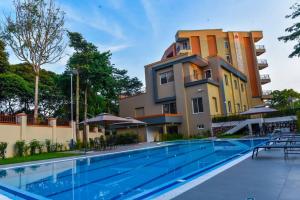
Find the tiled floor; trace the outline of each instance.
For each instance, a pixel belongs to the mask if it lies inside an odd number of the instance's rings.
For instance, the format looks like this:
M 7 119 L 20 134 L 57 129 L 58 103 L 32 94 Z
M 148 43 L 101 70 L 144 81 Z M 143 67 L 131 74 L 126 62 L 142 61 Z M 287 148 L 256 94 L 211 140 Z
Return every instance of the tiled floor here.
M 175 198 L 177 200 L 187 200 L 191 199 L 204 200 L 300 200 L 300 155 L 293 155 L 286 159 L 284 159 L 283 152 L 282 150 L 269 150 L 260 152 L 258 158 L 253 159 L 249 158 L 216 176 Z

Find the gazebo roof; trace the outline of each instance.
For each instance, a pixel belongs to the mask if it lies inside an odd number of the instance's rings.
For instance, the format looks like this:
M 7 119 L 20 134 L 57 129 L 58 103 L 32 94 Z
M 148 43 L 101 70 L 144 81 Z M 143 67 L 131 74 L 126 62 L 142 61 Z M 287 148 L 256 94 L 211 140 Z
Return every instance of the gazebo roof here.
M 251 108 L 248 110 L 239 114 L 244 115 L 250 115 L 261 114 L 275 112 L 278 110 L 264 106 L 257 106 L 252 108 Z

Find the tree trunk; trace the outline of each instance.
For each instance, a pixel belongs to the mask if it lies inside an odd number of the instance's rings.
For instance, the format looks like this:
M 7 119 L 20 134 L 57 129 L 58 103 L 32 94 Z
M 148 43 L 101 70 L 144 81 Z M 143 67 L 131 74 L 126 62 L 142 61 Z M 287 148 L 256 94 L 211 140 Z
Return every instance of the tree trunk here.
M 87 119 L 87 107 L 88 109 L 87 102 L 87 97 L 88 89 L 86 85 L 84 95 L 84 121 L 88 120 Z M 83 142 L 86 146 L 87 143 L 87 139 L 86 126 L 86 121 L 84 124 L 84 129 L 83 133 L 84 133 L 83 138 Z
M 39 76 L 38 72 L 35 76 L 35 89 L 34 104 L 34 123 L 36 123 L 38 119 L 38 99 L 39 87 L 38 89 L 39 85 Z
M 79 126 L 79 74 L 77 71 L 76 78 L 76 135 L 77 141 L 80 141 Z

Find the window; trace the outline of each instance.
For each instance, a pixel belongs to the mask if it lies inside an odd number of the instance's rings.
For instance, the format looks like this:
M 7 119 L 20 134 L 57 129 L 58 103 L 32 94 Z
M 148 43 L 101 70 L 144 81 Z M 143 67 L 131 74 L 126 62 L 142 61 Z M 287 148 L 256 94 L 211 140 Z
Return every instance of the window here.
M 167 133 L 170 134 L 178 134 L 178 127 L 176 126 L 167 126 Z
M 234 80 L 234 83 L 235 89 L 238 89 L 238 85 L 237 80 Z
M 229 42 L 226 38 L 224 41 L 224 47 L 227 49 L 229 49 Z
M 227 86 L 228 84 L 228 76 L 226 74 L 224 75 L 225 83 Z
M 215 112 L 219 112 L 218 111 L 217 98 L 216 97 L 212 97 L 214 106 L 215 108 Z
M 231 113 L 232 113 L 232 106 L 230 101 L 228 101 L 228 112 Z
M 195 114 L 203 112 L 203 102 L 201 97 L 197 98 L 193 98 L 192 101 L 193 114 Z
M 197 129 L 200 130 L 204 129 L 204 124 L 199 124 L 198 126 L 197 124 Z
M 163 114 L 169 113 L 170 114 L 176 114 L 177 112 L 176 103 L 174 102 L 170 103 L 163 104 Z
M 182 48 L 185 50 L 189 50 L 190 49 L 189 46 L 188 41 L 183 41 L 182 44 Z
M 195 80 L 199 80 L 200 79 L 200 75 L 199 70 L 193 70 L 193 75 Z
M 231 58 L 231 57 L 228 53 L 226 56 L 226 60 L 228 63 L 232 63 Z
M 144 107 L 138 107 L 140 108 L 135 108 L 135 117 L 140 117 L 145 115 L 144 112 Z
M 169 82 L 173 82 L 174 80 L 174 75 L 173 71 L 169 71 L 167 72 L 161 73 L 160 76 L 160 82 L 161 84 L 165 84 Z
M 242 106 L 244 107 L 244 111 L 247 111 L 247 106 L 246 105 Z
M 210 68 L 209 70 L 205 70 L 205 78 L 208 79 L 212 78 L 212 73 Z
M 244 85 L 245 84 L 241 83 L 241 91 L 244 92 Z

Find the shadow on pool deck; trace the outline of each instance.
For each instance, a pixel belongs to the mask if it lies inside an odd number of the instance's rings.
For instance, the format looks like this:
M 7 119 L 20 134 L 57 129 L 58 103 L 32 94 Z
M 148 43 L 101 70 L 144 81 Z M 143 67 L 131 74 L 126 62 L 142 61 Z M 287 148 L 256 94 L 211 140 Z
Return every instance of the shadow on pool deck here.
M 291 155 L 285 161 L 283 151 L 279 150 L 270 150 L 268 151 L 261 151 L 258 156 L 258 157 L 252 160 L 251 157 L 227 170 L 192 189 L 178 196 L 173 199 L 180 200 L 198 199 L 209 200 L 252 200 L 300 200 L 300 155 Z

